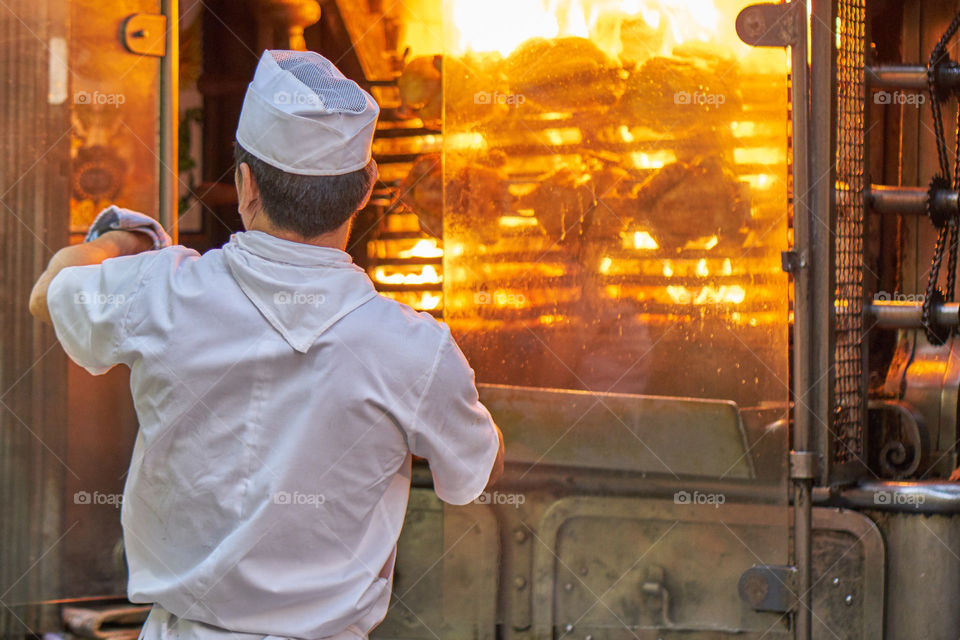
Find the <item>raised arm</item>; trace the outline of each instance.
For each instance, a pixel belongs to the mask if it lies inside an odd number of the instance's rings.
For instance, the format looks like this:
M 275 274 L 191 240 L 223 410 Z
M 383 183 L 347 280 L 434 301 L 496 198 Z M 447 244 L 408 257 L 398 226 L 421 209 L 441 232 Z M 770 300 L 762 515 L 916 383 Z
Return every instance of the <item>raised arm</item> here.
M 139 253 L 153 248 L 153 240 L 145 234 L 139 232 L 123 231 L 108 231 L 95 240 L 62 248 L 53 255 L 46 269 L 39 277 L 30 294 L 29 309 L 32 315 L 43 322 L 51 323 L 47 302 L 47 293 L 50 283 L 61 270 L 68 267 L 98 264 L 110 258 Z

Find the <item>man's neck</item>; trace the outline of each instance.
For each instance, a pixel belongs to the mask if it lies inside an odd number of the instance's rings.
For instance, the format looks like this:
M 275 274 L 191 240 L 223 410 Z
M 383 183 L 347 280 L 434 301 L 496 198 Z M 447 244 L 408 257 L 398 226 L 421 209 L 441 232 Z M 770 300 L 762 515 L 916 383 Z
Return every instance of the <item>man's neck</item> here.
M 277 228 L 270 224 L 260 224 L 259 216 L 249 230 L 256 230 L 289 241 L 316 246 L 333 248 L 345 251 L 351 228 L 350 220 L 333 231 L 310 238 L 306 238 L 294 232 Z

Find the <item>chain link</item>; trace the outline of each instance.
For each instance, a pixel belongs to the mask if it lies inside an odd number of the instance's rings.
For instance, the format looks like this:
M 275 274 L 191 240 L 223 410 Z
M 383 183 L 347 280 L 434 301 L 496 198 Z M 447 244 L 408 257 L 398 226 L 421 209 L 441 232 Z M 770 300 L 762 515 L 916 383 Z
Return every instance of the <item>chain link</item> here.
M 948 269 L 945 300 L 955 299 L 956 277 L 960 239 L 956 216 L 949 220 L 947 225 L 939 228 L 928 280 L 922 307 L 922 321 L 928 340 L 933 344 L 943 344 L 944 340 L 937 332 L 937 328 L 931 322 L 932 309 L 935 298 L 945 298 L 938 295 L 937 285 L 949 234 Z M 927 66 L 927 82 L 930 98 L 940 175 L 945 178 L 951 175 L 941 108 L 941 98 L 946 92 L 938 92 L 936 73 L 939 65 L 949 59 L 946 52 L 946 46 L 960 27 L 960 12 L 958 12 L 932 51 Z M 954 190 L 960 189 L 960 108 L 958 108 L 957 123 L 955 134 L 955 152 L 953 178 L 951 185 Z

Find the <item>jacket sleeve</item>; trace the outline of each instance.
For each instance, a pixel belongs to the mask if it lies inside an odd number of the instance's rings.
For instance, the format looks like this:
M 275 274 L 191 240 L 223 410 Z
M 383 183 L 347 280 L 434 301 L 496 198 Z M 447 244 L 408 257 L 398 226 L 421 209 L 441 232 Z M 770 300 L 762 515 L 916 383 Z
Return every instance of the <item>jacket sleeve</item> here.
M 408 438 L 408 442 L 411 452 L 428 460 L 433 477 L 436 494 L 445 502 L 460 505 L 473 501 L 483 492 L 500 447 L 493 418 L 479 400 L 473 371 L 444 324 L 443 329 L 441 340 L 425 390 L 420 400 Z
M 128 317 L 137 304 L 144 275 L 157 253 L 150 252 L 136 255 L 109 259 L 101 264 L 63 268 L 54 278 L 47 291 L 47 303 L 57 338 L 69 357 L 93 375 L 101 375 L 124 360 L 119 348 L 125 339 Z

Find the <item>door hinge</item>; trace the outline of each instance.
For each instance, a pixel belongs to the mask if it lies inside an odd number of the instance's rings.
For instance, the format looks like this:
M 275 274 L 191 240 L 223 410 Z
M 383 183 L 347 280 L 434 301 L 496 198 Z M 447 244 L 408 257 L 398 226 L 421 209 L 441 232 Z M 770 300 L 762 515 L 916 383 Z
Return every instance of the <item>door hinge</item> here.
M 165 15 L 136 13 L 129 16 L 124 20 L 121 32 L 121 39 L 125 48 L 132 53 L 149 56 L 162 57 L 166 54 L 166 29 L 167 19 Z
M 801 480 L 812 479 L 817 476 L 819 457 L 817 453 L 808 451 L 791 451 L 789 456 L 790 476 L 793 479 L 797 479 Z
M 742 601 L 757 611 L 769 611 L 783 613 L 793 610 L 796 602 L 795 567 L 789 566 L 767 565 L 756 565 L 744 571 L 738 582 L 738 593 Z

